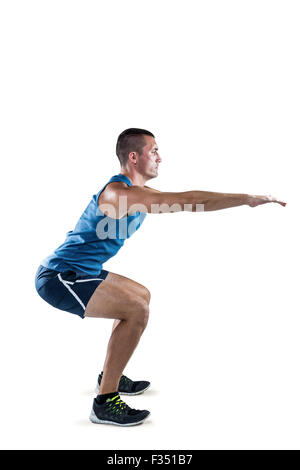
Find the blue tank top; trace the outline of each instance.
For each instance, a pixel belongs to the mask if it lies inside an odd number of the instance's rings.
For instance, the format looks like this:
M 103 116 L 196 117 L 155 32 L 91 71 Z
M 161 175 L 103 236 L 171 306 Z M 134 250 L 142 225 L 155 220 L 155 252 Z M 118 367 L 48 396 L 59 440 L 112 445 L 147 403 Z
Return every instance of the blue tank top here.
M 104 214 L 98 207 L 98 200 L 99 196 L 109 183 L 117 181 L 125 182 L 127 185 L 132 186 L 130 179 L 125 175 L 119 174 L 112 177 L 98 193 L 94 195 L 72 231 L 67 232 L 65 241 L 51 254 L 40 262 L 44 267 L 63 272 L 69 270 L 86 273 L 93 275 L 99 275 L 105 262 L 116 254 L 123 245 L 126 239 L 130 237 L 141 225 L 147 214 L 143 212 L 137 212 L 132 215 L 126 216 L 119 219 L 114 219 Z

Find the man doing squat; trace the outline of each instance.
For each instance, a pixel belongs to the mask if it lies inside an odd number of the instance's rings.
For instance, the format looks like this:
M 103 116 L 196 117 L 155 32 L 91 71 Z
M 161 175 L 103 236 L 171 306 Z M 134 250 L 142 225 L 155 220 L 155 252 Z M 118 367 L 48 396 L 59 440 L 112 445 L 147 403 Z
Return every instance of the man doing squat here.
M 140 227 L 148 213 L 161 213 L 187 210 L 192 212 L 217 210 L 244 205 L 254 207 L 262 204 L 274 202 L 285 206 L 285 203 L 270 196 L 253 196 L 246 194 L 232 194 L 201 191 L 169 192 L 161 192 L 144 185 L 147 181 L 157 177 L 161 159 L 155 137 L 152 133 L 144 129 L 130 128 L 120 134 L 117 141 L 116 152 L 121 166 L 119 174 L 113 176 L 92 198 L 73 230 L 67 232 L 65 241 L 51 254 L 42 260 L 35 277 L 36 290 L 45 301 L 56 308 L 78 315 L 82 318 L 91 317 L 114 319 L 113 327 L 102 372 L 98 378 L 97 395 L 93 402 L 90 419 L 94 423 L 109 423 L 122 426 L 129 426 L 141 423 L 150 415 L 149 411 L 132 409 L 120 398 L 119 394 L 136 395 L 145 391 L 151 384 L 146 381 L 133 381 L 122 374 L 146 327 L 149 313 L 150 293 L 147 287 L 124 276 L 103 269 L 103 264 L 117 253 L 127 239 Z

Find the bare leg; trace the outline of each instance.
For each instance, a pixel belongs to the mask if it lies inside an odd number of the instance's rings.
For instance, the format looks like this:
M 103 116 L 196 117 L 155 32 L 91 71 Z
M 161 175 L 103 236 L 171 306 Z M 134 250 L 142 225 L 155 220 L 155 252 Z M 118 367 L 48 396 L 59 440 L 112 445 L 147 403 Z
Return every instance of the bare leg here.
M 121 321 L 122 320 L 114 320 L 112 328 L 112 331 L 114 331 L 114 330 Z
M 103 378 L 101 382 L 99 394 L 109 393 L 111 391 L 117 391 L 119 382 L 124 369 L 139 341 L 145 327 L 141 323 L 140 325 L 132 323 L 131 324 L 127 321 L 123 320 L 116 327 L 113 332 L 109 341 L 106 358 L 103 369 Z M 105 384 L 102 383 L 105 376 Z
M 113 329 L 109 342 L 105 361 L 103 369 L 103 375 L 99 393 L 103 394 L 117 391 L 120 378 L 125 367 L 133 352 L 136 347 L 148 321 L 150 296 L 150 292 L 142 285 L 125 277 L 110 272 L 106 278 L 98 287 L 89 301 L 85 311 L 85 317 L 112 318 L 119 320 L 114 322 Z

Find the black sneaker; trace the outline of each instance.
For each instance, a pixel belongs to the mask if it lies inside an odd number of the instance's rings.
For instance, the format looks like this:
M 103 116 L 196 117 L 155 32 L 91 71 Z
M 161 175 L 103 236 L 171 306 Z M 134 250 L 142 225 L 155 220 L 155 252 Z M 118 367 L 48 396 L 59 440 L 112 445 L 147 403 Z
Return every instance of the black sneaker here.
M 120 399 L 119 394 L 112 398 L 108 398 L 105 403 L 101 404 L 96 403 L 98 402 L 94 398 L 93 407 L 89 418 L 92 423 L 99 424 L 112 424 L 120 426 L 131 426 L 139 424 L 143 422 L 150 414 L 150 412 L 146 410 L 138 410 L 130 408 L 127 404 Z
M 133 381 L 124 375 L 122 375 L 119 384 L 118 391 L 120 394 L 127 395 L 138 395 L 142 393 L 147 390 L 150 386 L 150 382 L 146 381 Z M 95 391 L 97 393 L 99 393 L 100 383 L 101 385 L 102 375 L 104 373 L 100 372 L 102 373 L 98 376 L 98 382 Z

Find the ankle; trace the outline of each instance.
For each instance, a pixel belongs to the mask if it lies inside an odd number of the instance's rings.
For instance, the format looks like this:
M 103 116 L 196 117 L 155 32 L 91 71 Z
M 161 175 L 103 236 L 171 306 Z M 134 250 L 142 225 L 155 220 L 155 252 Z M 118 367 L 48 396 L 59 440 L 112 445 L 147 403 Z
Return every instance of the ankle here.
M 114 390 L 118 391 L 118 386 L 112 385 L 114 386 L 107 385 L 109 386 L 101 387 L 100 385 L 99 391 L 99 395 L 104 395 L 110 393 L 112 393 L 112 389 L 114 392 Z
M 103 376 L 103 373 L 102 373 L 100 386 L 99 391 L 100 394 L 105 394 L 110 393 L 114 390 L 118 390 L 121 376 L 116 378 L 115 376 L 108 375 L 106 372 Z
M 113 392 L 105 393 L 106 394 L 101 394 L 97 395 L 96 400 L 96 401 L 98 404 L 102 404 L 106 402 L 107 400 L 119 395 L 117 390 Z

